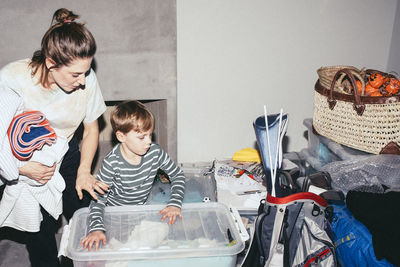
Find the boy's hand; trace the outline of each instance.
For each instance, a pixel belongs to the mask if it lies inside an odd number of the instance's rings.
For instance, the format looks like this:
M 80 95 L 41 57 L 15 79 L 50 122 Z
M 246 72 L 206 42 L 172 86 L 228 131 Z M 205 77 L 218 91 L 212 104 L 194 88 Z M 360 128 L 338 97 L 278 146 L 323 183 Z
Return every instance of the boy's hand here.
M 161 221 L 164 221 L 168 216 L 168 224 L 174 224 L 176 220 L 176 216 L 179 216 L 180 219 L 182 219 L 181 210 L 180 208 L 173 206 L 167 206 L 167 207 L 160 211 L 159 214 L 162 215 Z
M 81 240 L 80 244 L 84 249 L 88 248 L 88 251 L 91 251 L 93 245 L 95 245 L 95 251 L 97 251 L 99 247 L 100 243 L 101 240 L 105 246 L 106 242 L 106 237 L 103 231 L 97 230 L 99 231 L 94 231 L 90 233 L 84 238 Z

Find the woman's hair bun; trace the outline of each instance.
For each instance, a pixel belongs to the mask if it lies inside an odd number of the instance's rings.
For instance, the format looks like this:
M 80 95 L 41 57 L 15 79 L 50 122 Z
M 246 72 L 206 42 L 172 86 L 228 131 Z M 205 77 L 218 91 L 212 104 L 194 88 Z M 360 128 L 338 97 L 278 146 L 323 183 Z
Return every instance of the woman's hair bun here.
M 53 16 L 52 23 L 52 25 L 59 23 L 71 22 L 80 17 L 79 16 L 79 15 L 74 14 L 73 12 L 65 8 L 61 8 L 57 10 L 56 10 Z

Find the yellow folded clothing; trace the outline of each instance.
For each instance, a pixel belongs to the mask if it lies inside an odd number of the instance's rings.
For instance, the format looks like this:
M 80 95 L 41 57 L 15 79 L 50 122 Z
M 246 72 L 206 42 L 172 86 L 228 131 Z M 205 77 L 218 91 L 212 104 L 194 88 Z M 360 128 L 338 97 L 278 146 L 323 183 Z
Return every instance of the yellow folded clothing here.
M 255 162 L 261 162 L 261 158 L 259 153 L 258 150 L 251 148 L 244 148 L 246 149 L 242 149 L 234 153 L 232 160 L 236 161 Z

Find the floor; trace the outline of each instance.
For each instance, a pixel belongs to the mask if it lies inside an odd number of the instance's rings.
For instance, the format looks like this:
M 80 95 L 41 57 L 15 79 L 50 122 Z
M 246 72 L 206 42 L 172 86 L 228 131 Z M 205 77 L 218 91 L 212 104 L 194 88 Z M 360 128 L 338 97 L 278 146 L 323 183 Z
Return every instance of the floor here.
M 8 231 L 7 228 L 1 228 L 0 235 L 0 267 L 30 267 L 29 256 L 25 245 L 23 240 L 23 236 L 14 231 Z M 67 223 L 64 217 L 60 217 L 60 227 L 58 232 L 56 236 L 57 245 L 58 247 L 61 239 L 63 226 Z M 61 267 L 72 267 L 72 264 L 70 260 L 64 261 L 63 259 Z
M 30 266 L 29 260 L 28 258 L 28 254 L 26 250 L 25 245 L 12 241 L 6 240 L 1 240 L 0 243 L 0 249 L 1 253 L 0 262 L 0 267 L 25 267 Z
M 14 236 L 10 240 L 4 239 L 0 240 L 0 267 L 29 267 L 30 263 L 28 253 L 25 246 L 22 241 L 20 241 L 18 237 Z M 57 233 L 56 237 L 58 244 L 61 237 L 61 233 Z M 67 267 L 67 264 L 63 264 L 63 267 Z

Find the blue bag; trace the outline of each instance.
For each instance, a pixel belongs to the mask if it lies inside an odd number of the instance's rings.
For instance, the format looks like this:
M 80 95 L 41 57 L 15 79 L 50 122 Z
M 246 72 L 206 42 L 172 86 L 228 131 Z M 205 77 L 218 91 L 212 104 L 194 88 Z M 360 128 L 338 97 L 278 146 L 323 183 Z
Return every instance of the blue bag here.
M 372 242 L 372 236 L 366 226 L 354 218 L 353 216 L 346 206 L 333 205 L 333 216 L 331 226 L 335 236 L 334 240 L 338 259 L 342 267 L 384 267 L 382 266 L 389 267 L 395 266 L 384 259 L 380 261 L 376 259 L 374 249 Z

